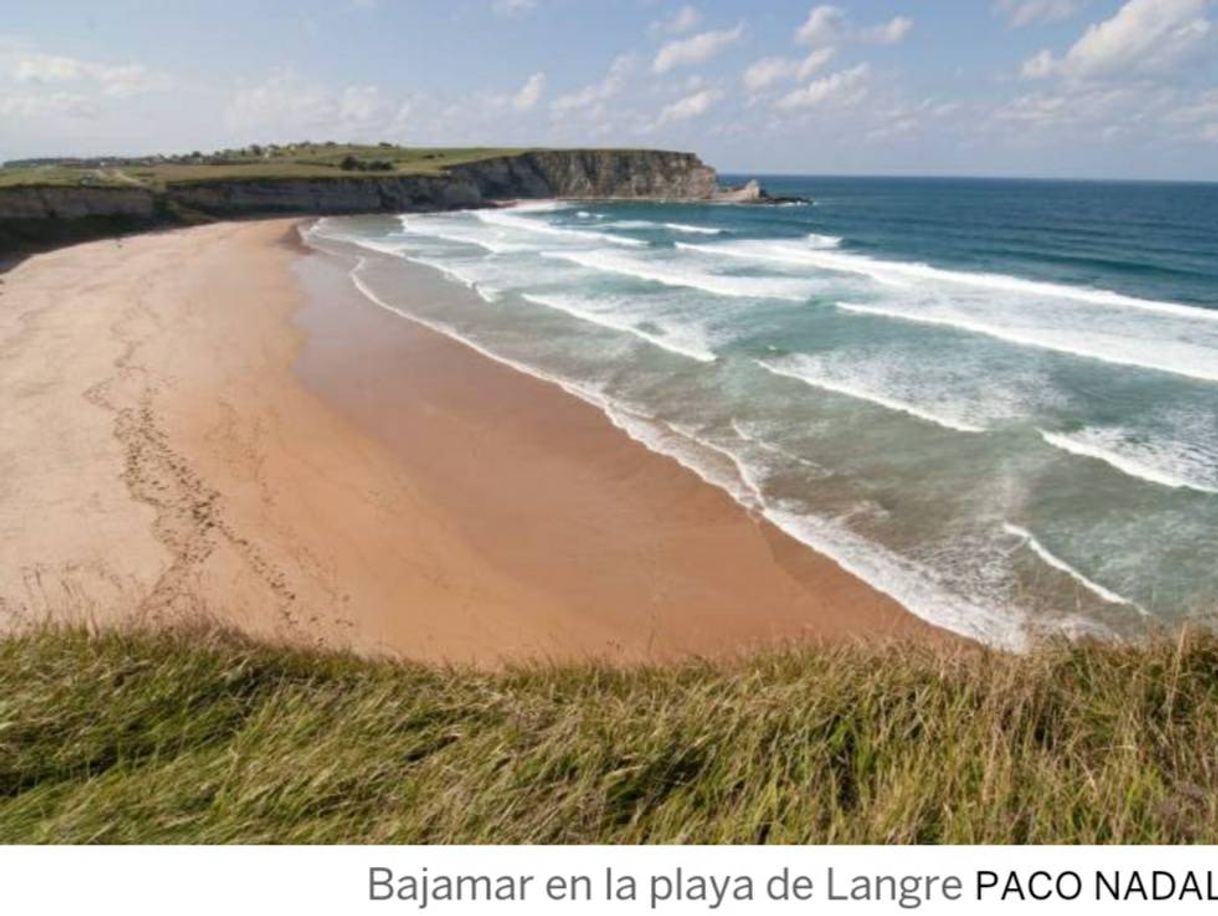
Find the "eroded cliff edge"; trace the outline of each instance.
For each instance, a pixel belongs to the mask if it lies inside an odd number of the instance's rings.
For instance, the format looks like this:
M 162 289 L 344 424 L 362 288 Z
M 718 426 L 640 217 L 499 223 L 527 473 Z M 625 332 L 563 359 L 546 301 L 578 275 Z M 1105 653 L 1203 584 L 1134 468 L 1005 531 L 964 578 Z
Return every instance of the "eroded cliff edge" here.
M 219 219 L 291 214 L 311 215 L 439 210 L 481 206 L 503 200 L 523 198 L 708 200 L 717 194 L 717 173 L 692 153 L 645 150 L 535 150 L 455 165 L 440 174 L 372 174 L 305 177 L 282 177 L 256 174 L 166 182 L 164 188 L 33 185 L 0 188 L 0 251 L 40 246 L 158 227 Z

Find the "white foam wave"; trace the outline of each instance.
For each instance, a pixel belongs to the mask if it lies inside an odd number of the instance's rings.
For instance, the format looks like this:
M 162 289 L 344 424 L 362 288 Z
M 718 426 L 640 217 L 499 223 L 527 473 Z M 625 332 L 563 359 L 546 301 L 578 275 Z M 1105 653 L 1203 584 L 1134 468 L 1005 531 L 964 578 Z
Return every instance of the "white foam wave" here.
M 615 405 L 605 410 L 617 426 L 653 451 L 670 456 L 709 483 L 724 490 L 746 509 L 757 511 L 775 526 L 932 624 L 999 648 L 1017 651 L 1026 648 L 1025 618 L 1017 612 L 988 606 L 959 595 L 940 583 L 933 571 L 853 532 L 841 521 L 793 511 L 767 503 L 755 474 L 741 458 L 727 449 L 690 436 L 688 432 L 652 418 L 645 418 Z
M 797 464 L 814 473 L 818 476 L 825 476 L 831 473 L 816 463 L 791 451 L 766 440 L 763 436 L 748 428 L 747 424 L 733 417 L 730 421 L 730 426 L 738 437 L 743 441 L 761 450 L 777 456 L 786 462 Z
M 493 227 L 569 239 L 591 244 L 607 243 L 627 247 L 647 247 L 647 243 L 641 240 L 599 231 L 563 228 L 539 221 L 516 216 L 501 210 L 479 210 L 473 212 L 478 220 Z
M 814 233 L 810 233 L 806 236 L 806 240 L 813 248 L 820 249 L 834 249 L 840 247 L 842 241 L 842 237 Z
M 847 312 L 956 329 L 987 336 L 1021 346 L 1039 348 L 1114 364 L 1164 372 L 1210 382 L 1218 382 L 1218 355 L 1210 348 L 1162 340 L 1156 341 L 1096 333 L 1089 334 L 1080 328 L 1011 327 L 954 311 L 928 312 L 916 309 L 838 302 L 837 307 Z
M 708 227 L 672 222 L 665 222 L 662 226 L 673 231 L 691 234 L 714 235 L 719 235 L 724 234 L 726 230 L 719 228 Z
M 969 433 L 984 433 L 987 428 L 966 422 L 958 418 L 931 411 L 917 404 L 894 397 L 864 383 L 835 377 L 823 371 L 814 361 L 796 359 L 781 363 L 761 360 L 756 361 L 759 366 L 772 374 L 797 380 L 814 387 L 872 403 L 890 410 L 900 412 L 953 431 Z
M 352 283 L 363 296 L 375 305 L 400 317 L 413 321 L 462 344 L 486 357 L 532 377 L 555 385 L 570 394 L 602 410 L 606 409 L 607 401 L 599 391 L 558 376 L 544 372 L 534 367 L 494 352 L 460 332 L 452 326 L 406 311 L 387 302 L 374 291 L 360 275 L 368 261 L 363 257 L 357 257 L 357 262 L 349 273 Z
M 678 260 L 664 262 L 608 252 L 549 251 L 541 253 L 546 257 L 565 260 L 594 270 L 618 274 L 675 287 L 694 288 L 726 297 L 769 298 L 803 301 L 811 294 L 812 286 L 804 281 L 786 278 L 740 277 L 717 274 L 681 264 Z
M 823 555 L 877 590 L 891 597 L 918 617 L 932 624 L 998 648 L 1021 652 L 1027 645 L 1026 620 L 1023 614 L 1012 609 L 993 607 L 962 596 L 940 583 L 934 571 L 859 535 L 837 520 L 769 507 L 763 514 L 786 533 Z
M 1010 523 L 1003 523 L 1003 531 L 1020 539 L 1046 564 L 1066 574 L 1106 602 L 1132 607 L 1144 614 L 1144 610 L 1134 603 L 1091 579 L 1050 551 L 1028 530 Z
M 1074 455 L 1099 460 L 1127 475 L 1169 488 L 1177 489 L 1186 488 L 1209 494 L 1218 494 L 1218 468 L 1208 466 L 1189 448 L 1174 448 L 1155 442 L 1139 443 L 1132 442 L 1119 430 L 1088 428 L 1073 434 L 1065 434 L 1039 430 L 1040 435 L 1048 444 Z
M 707 345 L 703 337 L 687 328 L 679 328 L 650 318 L 648 322 L 662 329 L 665 334 L 654 334 L 638 326 L 609 303 L 609 309 L 604 308 L 607 303 L 567 296 L 524 293 L 522 298 L 539 305 L 563 312 L 579 319 L 610 329 L 631 334 L 669 352 L 705 363 L 715 362 L 717 356 Z
M 1080 287 L 996 274 L 948 270 L 923 263 L 880 260 L 860 255 L 767 242 L 730 242 L 700 247 L 709 253 L 806 265 L 826 270 L 862 275 L 887 285 L 931 282 L 1008 293 L 1015 293 L 1047 299 L 1074 301 L 1091 305 L 1134 309 L 1196 320 L 1218 322 L 1218 310 L 1138 298 L 1106 290 Z

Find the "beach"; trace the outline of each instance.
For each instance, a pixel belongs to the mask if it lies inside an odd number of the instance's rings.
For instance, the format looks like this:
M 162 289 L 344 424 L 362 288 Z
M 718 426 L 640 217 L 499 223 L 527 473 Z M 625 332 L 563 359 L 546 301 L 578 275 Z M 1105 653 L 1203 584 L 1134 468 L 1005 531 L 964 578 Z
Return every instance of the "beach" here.
M 257 636 L 418 660 L 486 665 L 543 660 L 668 661 L 692 656 L 721 657 L 783 643 L 945 638 L 888 598 L 748 511 L 686 468 L 634 441 L 588 403 L 377 306 L 351 286 L 343 260 L 301 247 L 295 219 L 214 225 L 84 244 L 33 257 L 2 277 L 0 310 L 0 610 L 7 628 L 48 619 L 173 624 L 206 618 Z M 417 295 L 443 298 L 463 291 L 426 268 L 417 268 Z

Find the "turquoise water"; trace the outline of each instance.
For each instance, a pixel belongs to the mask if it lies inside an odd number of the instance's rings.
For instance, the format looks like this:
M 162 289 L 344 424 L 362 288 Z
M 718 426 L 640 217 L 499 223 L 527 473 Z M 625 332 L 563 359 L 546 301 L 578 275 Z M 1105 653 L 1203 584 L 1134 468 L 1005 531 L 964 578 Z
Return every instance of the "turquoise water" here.
M 1019 647 L 1036 631 L 1130 635 L 1153 621 L 1171 625 L 1218 608 L 1218 185 L 784 177 L 764 182 L 775 193 L 812 196 L 814 205 L 766 207 L 636 203 L 538 203 L 508 210 L 323 219 L 308 232 L 313 241 L 359 254 L 352 278 L 368 296 L 591 401 L 636 439 L 672 457 L 930 621 L 997 645 Z M 411 302 L 409 263 L 426 265 L 479 293 L 446 302 Z

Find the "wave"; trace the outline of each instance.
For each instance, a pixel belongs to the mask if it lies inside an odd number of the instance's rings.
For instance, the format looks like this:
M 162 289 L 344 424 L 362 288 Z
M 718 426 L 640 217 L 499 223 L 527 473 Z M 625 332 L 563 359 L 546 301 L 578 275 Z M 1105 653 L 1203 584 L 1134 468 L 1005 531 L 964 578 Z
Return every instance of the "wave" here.
M 648 243 L 641 240 L 599 231 L 562 228 L 545 223 L 513 215 L 500 210 L 477 210 L 472 212 L 479 221 L 494 227 L 596 243 L 606 242 L 615 245 L 630 247 L 647 247 Z
M 987 428 L 931 411 L 903 399 L 896 398 L 858 383 L 833 377 L 818 370 L 811 361 L 800 361 L 792 366 L 757 360 L 757 365 L 775 375 L 794 379 L 811 386 L 874 404 L 890 410 L 907 414 L 919 419 L 956 432 L 973 433 L 984 433 Z
M 364 297 L 375 305 L 402 318 L 415 322 L 455 341 L 486 357 L 531 377 L 554 385 L 571 395 L 602 410 L 606 408 L 607 401 L 599 391 L 558 376 L 544 372 L 534 367 L 494 352 L 445 323 L 422 317 L 397 307 L 385 301 L 363 280 L 361 274 L 367 262 L 366 258 L 357 256 L 357 263 L 348 274 L 353 285 Z
M 730 425 L 736 435 L 743 441 L 763 451 L 777 456 L 787 462 L 797 464 L 811 471 L 820 477 L 828 476 L 832 473 L 816 463 L 804 457 L 770 442 L 757 433 L 750 431 L 745 423 L 733 417 L 730 421 Z
M 418 316 L 386 302 L 362 277 L 368 259 L 360 255 L 349 275 L 353 284 L 370 302 L 392 313 L 432 329 L 504 365 L 553 385 L 601 410 L 619 428 L 653 451 L 674 459 L 708 483 L 724 491 L 747 510 L 756 511 L 793 538 L 821 554 L 930 623 L 1001 648 L 1020 650 L 1026 645 L 1025 622 L 1021 614 L 972 602 L 940 584 L 932 571 L 853 532 L 840 520 L 815 516 L 766 503 L 759 480 L 750 465 L 732 451 L 624 405 L 599 390 L 546 372 L 497 353 L 446 324 Z
M 1196 320 L 1218 322 L 1218 310 L 1138 298 L 1107 290 L 1073 286 L 996 274 L 948 270 L 923 263 L 880 260 L 866 256 L 826 250 L 811 249 L 777 243 L 751 243 L 729 242 L 706 246 L 696 246 L 708 253 L 805 265 L 831 271 L 863 275 L 886 285 L 926 281 L 993 291 L 1015 293 L 1051 299 L 1065 299 L 1090 305 L 1126 308 Z
M 1038 348 L 1113 364 L 1163 372 L 1209 382 L 1218 382 L 1218 356 L 1208 349 L 1160 342 L 1160 352 L 1155 359 L 1150 340 L 1129 338 L 1097 340 L 1094 335 L 1089 337 L 1080 329 L 1064 328 L 1057 332 L 1050 328 L 1015 328 L 956 313 L 926 313 L 908 309 L 840 302 L 836 306 L 845 312 L 956 329 L 987 336 L 1020 346 Z
M 670 266 L 664 266 L 664 262 L 650 261 L 608 252 L 547 251 L 542 253 L 545 257 L 564 260 L 598 271 L 618 274 L 671 286 L 698 289 L 725 297 L 770 298 L 803 301 L 811 294 L 812 286 L 804 281 L 786 278 L 734 277 L 680 266 L 677 261 L 669 261 Z
M 1101 461 L 1129 476 L 1173 489 L 1185 488 L 1209 494 L 1218 494 L 1218 469 L 1211 469 L 1211 479 L 1200 479 L 1205 473 L 1200 463 L 1160 446 L 1151 445 L 1137 446 L 1128 442 L 1119 430 L 1106 430 L 1090 428 L 1071 435 L 1037 430 L 1046 443 L 1068 453 Z
M 851 531 L 842 521 L 791 510 L 768 502 L 752 468 L 729 450 L 654 417 L 646 417 L 613 404 L 605 410 L 618 427 L 654 452 L 669 456 L 707 482 L 730 494 L 742 507 L 756 512 L 787 534 L 930 623 L 998 648 L 1019 651 L 1026 647 L 1025 619 L 1020 612 L 991 607 L 959 595 L 939 582 L 933 571 Z
M 668 229 L 679 232 L 693 234 L 716 235 L 724 234 L 727 230 L 720 228 L 705 227 L 687 224 L 670 222 L 667 222 L 662 225 Z
M 1075 568 L 1051 552 L 1028 530 L 1010 523 L 1003 523 L 1003 531 L 1020 539 L 1046 564 L 1066 574 L 1106 602 L 1132 607 L 1145 615 L 1145 611 L 1133 602 L 1092 580 Z
M 607 228 L 613 228 L 633 230 L 655 230 L 666 229 L 670 231 L 691 234 L 714 235 L 726 234 L 729 230 L 721 228 L 706 227 L 674 222 L 658 222 L 649 220 L 633 219 L 625 219 L 602 224 Z
M 594 308 L 595 301 L 587 300 L 574 297 L 523 293 L 522 298 L 533 303 L 562 312 L 582 320 L 613 330 L 631 334 L 671 353 L 706 363 L 714 362 L 717 358 L 715 353 L 707 347 L 701 338 L 685 329 L 679 329 L 650 320 L 663 330 L 676 333 L 667 334 L 653 334 L 632 323 L 628 318 L 616 316 Z M 680 339 L 675 338 L 680 332 Z
M 814 248 L 821 249 L 834 249 L 840 247 L 843 240 L 841 237 L 814 233 L 809 233 L 805 238 L 808 243 Z

